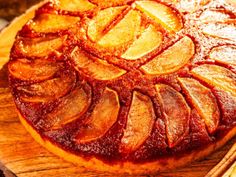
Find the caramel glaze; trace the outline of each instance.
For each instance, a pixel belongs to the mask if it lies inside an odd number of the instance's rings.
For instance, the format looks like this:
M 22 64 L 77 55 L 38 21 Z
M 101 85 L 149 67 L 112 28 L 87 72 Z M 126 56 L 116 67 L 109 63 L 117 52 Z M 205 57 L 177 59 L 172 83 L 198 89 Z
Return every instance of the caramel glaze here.
M 175 35 L 175 37 L 165 34 L 163 44 L 147 56 L 134 61 L 125 60 L 109 54 L 102 54 L 90 48 L 81 38 L 80 24 L 68 30 L 45 34 L 32 31 L 27 24 L 23 28 L 18 34 L 15 44 L 12 49 L 11 56 L 11 60 L 26 57 L 17 49 L 18 41 L 26 37 L 30 38 L 68 35 L 67 40 L 59 50 L 60 56 L 53 53 L 48 56 L 48 60 L 53 60 L 64 63 L 62 70 L 70 70 L 75 71 L 70 60 L 70 54 L 75 46 L 80 46 L 91 55 L 98 56 L 117 66 L 126 70 L 126 74 L 116 79 L 107 81 L 99 81 L 87 76 L 82 72 L 76 72 L 75 88 L 78 85 L 86 89 L 92 91 L 92 100 L 87 112 L 78 119 L 72 122 L 67 124 L 60 129 L 47 131 L 45 127 L 47 123 L 43 118 L 56 107 L 60 104 L 62 98 L 46 103 L 34 103 L 24 102 L 20 97 L 20 92 L 16 89 L 20 85 L 27 85 L 32 83 L 26 81 L 22 81 L 9 74 L 10 83 L 17 108 L 22 115 L 27 121 L 43 138 L 48 140 L 65 150 L 83 157 L 89 159 L 94 156 L 109 164 L 125 161 L 131 161 L 134 163 L 143 163 L 157 160 L 162 161 L 165 165 L 165 159 L 171 156 L 178 158 L 195 150 L 203 149 L 208 145 L 223 138 L 226 133 L 236 125 L 236 100 L 225 92 L 211 87 L 205 83 L 201 83 L 211 89 L 217 100 L 221 115 L 220 123 L 215 133 L 211 135 L 207 132 L 205 125 L 202 122 L 199 114 L 191 105 L 186 98 L 191 108 L 191 113 L 189 125 L 189 133 L 183 137 L 182 141 L 173 148 L 168 148 L 165 128 L 165 124 L 156 95 L 154 85 L 158 83 L 164 83 L 169 85 L 184 95 L 177 80 L 177 76 L 184 76 L 193 77 L 189 71 L 200 64 L 207 63 L 222 65 L 211 60 L 208 58 L 209 52 L 214 46 L 227 45 L 236 45 L 236 42 L 207 36 L 200 32 L 200 28 L 198 19 L 202 12 L 207 9 L 214 9 L 230 15 L 232 19 L 235 18 L 235 9 L 228 5 L 216 1 L 205 6 L 193 13 L 181 13 L 184 23 L 184 28 Z M 127 116 L 131 103 L 132 93 L 135 90 L 149 96 L 152 100 L 156 116 L 156 120 L 151 133 L 147 140 L 136 150 L 132 153 L 124 154 L 119 152 L 119 146 L 126 123 Z M 76 141 L 76 136 L 82 126 L 93 110 L 100 97 L 105 87 L 109 87 L 117 92 L 119 96 L 120 108 L 118 120 L 103 137 L 94 141 L 79 145 Z M 196 52 L 190 63 L 175 73 L 161 76 L 148 76 L 137 69 L 176 41 L 186 35 L 188 36 L 195 42 Z M 44 12 L 58 14 L 64 14 L 76 16 L 80 16 L 83 20 L 83 16 L 92 17 L 96 10 L 83 13 L 69 12 L 58 10 L 52 3 L 48 3 L 37 11 L 36 16 Z M 234 72 L 236 71 L 235 66 L 228 65 L 224 64 L 223 66 Z M 91 87 L 85 87 L 87 82 Z M 60 74 L 60 71 L 54 75 Z M 67 94 L 72 90 L 68 90 Z

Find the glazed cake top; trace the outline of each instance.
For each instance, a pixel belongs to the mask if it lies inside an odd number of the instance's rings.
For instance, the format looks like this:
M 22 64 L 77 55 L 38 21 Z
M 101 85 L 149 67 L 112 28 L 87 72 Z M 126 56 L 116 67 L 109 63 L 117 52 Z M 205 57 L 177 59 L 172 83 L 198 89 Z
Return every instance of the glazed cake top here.
M 206 146 L 222 138 L 226 132 L 235 126 L 236 118 L 236 33 L 235 8 L 228 3 L 220 1 L 202 1 L 197 4 L 193 1 L 188 3 L 171 1 L 137 1 L 121 0 L 117 1 L 81 0 L 64 0 L 46 3 L 36 12 L 36 16 L 26 24 L 18 34 L 11 53 L 11 60 L 9 64 L 9 78 L 17 108 L 24 118 L 46 139 L 71 152 L 87 157 L 95 156 L 108 162 L 125 161 L 139 162 L 151 161 L 170 156 L 177 156 Z

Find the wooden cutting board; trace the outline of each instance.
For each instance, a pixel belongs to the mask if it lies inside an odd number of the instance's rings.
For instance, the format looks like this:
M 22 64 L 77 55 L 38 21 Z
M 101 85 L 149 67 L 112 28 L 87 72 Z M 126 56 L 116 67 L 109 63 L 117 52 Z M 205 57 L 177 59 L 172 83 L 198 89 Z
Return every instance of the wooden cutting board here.
M 127 174 L 121 175 L 95 171 L 78 166 L 76 166 L 61 159 L 49 152 L 34 141 L 24 128 L 19 122 L 10 91 L 8 87 L 7 73 L 7 69 L 5 64 L 8 60 L 9 56 L 9 52 L 16 32 L 26 21 L 34 15 L 34 8 L 29 10 L 26 14 L 22 16 L 18 19 L 18 23 L 13 24 L 6 30 L 0 34 L 0 107 L 0 162 L 19 177 L 41 177 L 50 176 L 63 177 L 86 176 L 90 177 L 95 176 L 99 176 L 114 177 L 118 176 L 123 177 L 132 176 Z M 235 141 L 236 143 L 236 138 L 235 138 L 229 142 L 229 143 L 219 150 L 202 161 L 192 163 L 192 164 L 186 167 L 177 169 L 177 170 L 158 174 L 153 176 L 170 177 L 201 177 L 203 176 L 220 161 L 230 148 Z M 149 174 L 140 176 L 151 176 Z

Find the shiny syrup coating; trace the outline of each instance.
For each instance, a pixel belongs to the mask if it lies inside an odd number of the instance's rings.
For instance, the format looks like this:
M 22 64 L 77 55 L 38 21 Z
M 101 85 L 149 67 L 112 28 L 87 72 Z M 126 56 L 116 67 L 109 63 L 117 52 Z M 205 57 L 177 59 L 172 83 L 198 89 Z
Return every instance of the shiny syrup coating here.
M 18 34 L 11 52 L 11 59 L 8 65 L 10 84 L 18 111 L 41 136 L 65 150 L 87 159 L 95 157 L 111 164 L 123 161 L 130 161 L 134 163 L 142 163 L 161 159 L 164 164 L 165 158 L 172 156 L 177 158 L 192 151 L 202 149 L 220 139 L 230 130 L 236 126 L 236 56 L 236 33 L 235 8 L 226 2 L 216 1 L 202 1 L 197 7 L 194 3 L 185 4 L 181 1 L 114 1 L 109 2 L 103 1 L 65 1 L 54 1 L 47 3 L 37 10 L 35 17 L 26 24 Z

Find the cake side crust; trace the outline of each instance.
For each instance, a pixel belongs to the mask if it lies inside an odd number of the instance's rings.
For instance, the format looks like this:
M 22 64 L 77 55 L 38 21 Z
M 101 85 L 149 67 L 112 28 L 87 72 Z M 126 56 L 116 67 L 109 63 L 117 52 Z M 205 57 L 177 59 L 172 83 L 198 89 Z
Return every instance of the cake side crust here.
M 232 129 L 221 139 L 211 144 L 205 148 L 200 150 L 197 150 L 188 154 L 186 154 L 177 159 L 178 158 L 166 158 L 164 164 L 162 161 L 150 162 L 142 164 L 137 164 L 130 162 L 123 162 L 119 164 L 109 165 L 94 157 L 88 160 L 85 159 L 70 152 L 64 150 L 60 148 L 47 139 L 43 139 L 39 133 L 27 122 L 21 114 L 17 110 L 19 117 L 20 121 L 25 128 L 37 142 L 51 152 L 57 155 L 65 160 L 84 167 L 96 170 L 103 171 L 108 171 L 112 173 L 121 173 L 119 174 L 125 173 L 134 174 L 155 173 L 172 169 L 183 166 L 193 161 L 203 158 L 221 147 L 225 144 L 232 138 L 236 135 L 236 126 Z

